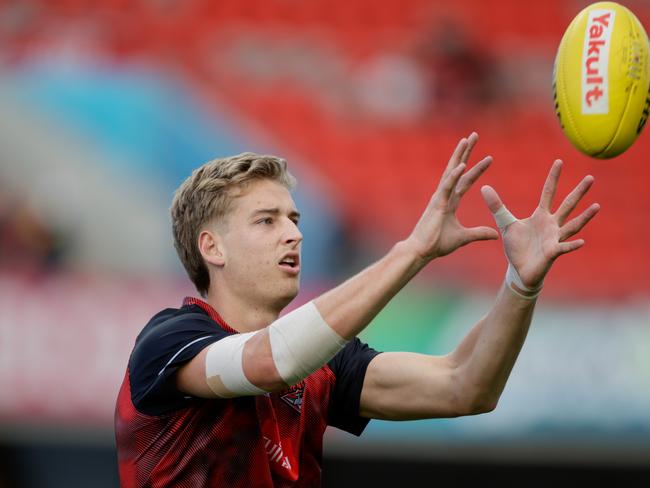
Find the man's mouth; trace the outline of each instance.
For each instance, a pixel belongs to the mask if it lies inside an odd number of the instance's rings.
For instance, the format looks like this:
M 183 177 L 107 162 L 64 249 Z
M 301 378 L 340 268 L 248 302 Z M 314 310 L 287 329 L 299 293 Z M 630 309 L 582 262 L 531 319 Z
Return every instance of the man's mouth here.
M 285 271 L 291 274 L 296 275 L 300 272 L 300 263 L 299 254 L 293 252 L 285 255 L 279 262 L 279 266 Z

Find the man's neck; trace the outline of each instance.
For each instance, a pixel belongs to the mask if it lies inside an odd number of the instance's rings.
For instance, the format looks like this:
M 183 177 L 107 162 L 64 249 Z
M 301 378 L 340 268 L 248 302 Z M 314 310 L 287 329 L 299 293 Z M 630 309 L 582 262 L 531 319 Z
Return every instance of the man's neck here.
M 257 306 L 249 301 L 243 301 L 233 296 L 227 296 L 222 292 L 218 294 L 209 292 L 205 300 L 224 320 L 228 326 L 241 333 L 259 330 L 267 326 L 277 319 L 281 310 L 276 309 L 272 307 L 265 307 Z

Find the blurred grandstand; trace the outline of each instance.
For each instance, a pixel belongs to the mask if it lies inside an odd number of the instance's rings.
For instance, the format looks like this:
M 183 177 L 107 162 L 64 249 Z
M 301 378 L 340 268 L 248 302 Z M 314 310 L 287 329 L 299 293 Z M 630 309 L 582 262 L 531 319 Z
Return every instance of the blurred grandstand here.
M 649 167 L 650 135 L 644 133 L 628 152 L 612 161 L 595 161 L 579 154 L 563 136 L 553 110 L 551 78 L 555 50 L 568 23 L 588 2 L 558 0 L 534 3 L 511 0 L 358 0 L 347 2 L 316 0 L 95 0 L 3 0 L 0 9 L 0 391 L 0 486 L 116 486 L 111 442 L 114 401 L 133 340 L 150 315 L 193 292 L 173 252 L 167 213 L 173 191 L 194 167 L 214 157 L 249 150 L 283 155 L 299 179 L 296 201 L 304 216 L 304 273 L 300 304 L 359 269 L 408 232 L 426 203 L 457 139 L 476 129 L 481 137 L 477 154 L 492 154 L 496 160 L 483 181 L 495 187 L 516 216 L 531 212 L 551 161 L 560 156 L 566 163 L 559 193 L 565 193 L 587 172 L 597 179 L 588 199 L 603 205 L 596 222 L 582 233 L 588 244 L 577 254 L 559 262 L 548 279 L 531 333 L 496 412 L 474 418 L 393 424 L 374 421 L 360 440 L 332 433 L 326 441 L 326 486 L 353 486 L 353 479 L 378 469 L 373 460 L 387 458 L 412 473 L 414 484 L 423 476 L 461 481 L 454 466 L 508 478 L 501 466 L 520 476 L 554 475 L 650 482 L 650 350 Z M 500 245 L 480 242 L 436 263 L 388 307 L 363 336 L 376 349 L 446 353 L 489 306 L 506 268 Z M 459 215 L 468 226 L 492 221 L 476 190 L 464 202 Z M 650 2 L 623 1 L 650 28 Z M 82 461 L 75 473 L 60 467 L 72 457 Z M 392 483 L 389 474 L 381 472 L 374 486 Z

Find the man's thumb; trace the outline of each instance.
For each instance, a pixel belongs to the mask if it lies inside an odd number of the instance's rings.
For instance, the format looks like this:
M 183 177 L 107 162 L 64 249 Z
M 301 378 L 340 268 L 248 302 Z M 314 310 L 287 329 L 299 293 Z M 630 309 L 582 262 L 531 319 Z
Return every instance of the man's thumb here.
M 489 209 L 493 214 L 496 213 L 503 204 L 496 191 L 492 187 L 488 185 L 484 185 L 481 189 L 481 194 Z

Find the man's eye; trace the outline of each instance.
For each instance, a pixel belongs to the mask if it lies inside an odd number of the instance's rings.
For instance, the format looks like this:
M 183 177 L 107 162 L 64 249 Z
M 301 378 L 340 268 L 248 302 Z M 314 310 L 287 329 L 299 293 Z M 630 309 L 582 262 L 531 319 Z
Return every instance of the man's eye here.
M 273 219 L 269 217 L 268 217 L 259 221 L 258 223 L 268 224 L 272 224 L 273 223 Z

